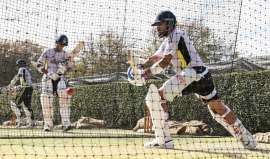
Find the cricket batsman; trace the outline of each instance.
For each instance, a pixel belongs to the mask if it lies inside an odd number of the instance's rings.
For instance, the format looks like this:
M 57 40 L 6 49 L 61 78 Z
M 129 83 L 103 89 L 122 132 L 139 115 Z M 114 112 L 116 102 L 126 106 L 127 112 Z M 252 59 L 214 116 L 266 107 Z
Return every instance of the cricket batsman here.
M 13 78 L 8 86 L 9 91 L 11 92 L 10 95 L 14 96 L 14 100 L 10 101 L 12 111 L 15 113 L 16 117 L 16 127 L 19 128 L 32 128 L 34 125 L 33 121 L 34 117 L 33 112 L 31 105 L 32 95 L 33 91 L 32 84 L 32 79 L 31 74 L 27 66 L 27 62 L 26 61 L 22 59 L 18 59 L 16 62 L 16 66 L 18 67 L 18 72 Z M 22 125 L 21 114 L 21 113 L 22 107 L 26 116 L 26 125 Z
M 55 48 L 49 49 L 44 52 L 40 57 L 37 62 L 37 67 L 39 71 L 43 74 L 42 81 L 42 90 L 40 98 L 42 107 L 44 122 L 44 131 L 48 132 L 53 130 L 53 95 L 59 97 L 59 101 L 61 120 L 64 133 L 65 132 L 71 129 L 70 114 L 70 108 L 71 102 L 72 92 L 67 86 L 67 82 L 64 75 L 68 71 L 72 69 L 72 67 L 70 64 L 70 54 L 63 50 L 64 46 L 68 46 L 68 39 L 66 35 L 60 35 L 55 42 L 56 43 Z
M 173 101 L 175 97 L 194 93 L 207 104 L 211 115 L 219 123 L 247 149 L 254 149 L 256 146 L 256 141 L 250 132 L 246 129 L 242 123 L 236 116 L 230 108 L 221 101 L 213 82 L 211 75 L 201 58 L 195 49 L 186 32 L 176 29 L 176 23 L 177 23 L 175 15 L 170 11 L 162 11 L 157 16 L 152 26 L 155 26 L 158 33 L 159 38 L 164 38 L 164 40 L 159 48 L 144 64 L 134 67 L 130 67 L 128 70 L 128 78 L 131 83 L 137 85 L 143 85 L 148 78 L 152 75 L 155 75 L 160 73 L 171 64 L 177 73 L 166 81 L 161 88 L 157 88 L 154 84 L 151 84 L 145 99 L 146 104 L 150 112 L 155 133 L 155 139 L 144 144 L 144 148 L 163 148 L 170 149 L 174 148 L 173 141 L 169 132 L 168 119 L 168 108 L 167 101 Z

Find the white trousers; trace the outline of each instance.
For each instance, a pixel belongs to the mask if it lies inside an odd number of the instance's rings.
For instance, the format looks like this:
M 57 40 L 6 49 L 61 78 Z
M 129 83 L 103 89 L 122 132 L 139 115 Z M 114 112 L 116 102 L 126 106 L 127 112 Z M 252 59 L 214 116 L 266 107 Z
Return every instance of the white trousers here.
M 52 80 L 45 75 L 44 75 L 42 79 L 42 92 L 40 98 L 42 107 L 44 122 L 44 128 L 49 128 L 49 129 L 53 128 L 53 85 Z M 71 97 L 73 96 L 68 95 L 66 89 L 65 79 L 62 77 L 58 83 L 57 86 L 57 93 L 59 98 L 59 102 L 60 112 L 62 124 L 64 126 L 68 126 L 71 124 L 70 119 L 70 113 Z

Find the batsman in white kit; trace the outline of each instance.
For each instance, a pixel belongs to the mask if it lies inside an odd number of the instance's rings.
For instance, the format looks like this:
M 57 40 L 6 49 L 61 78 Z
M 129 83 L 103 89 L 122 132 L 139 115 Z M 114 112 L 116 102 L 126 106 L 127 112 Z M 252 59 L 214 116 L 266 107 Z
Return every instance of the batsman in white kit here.
M 39 72 L 43 73 L 42 82 L 42 91 L 40 97 L 42 107 L 44 122 L 44 131 L 52 131 L 53 127 L 53 97 L 54 95 L 59 97 L 59 103 L 61 119 L 63 130 L 64 132 L 71 129 L 70 114 L 70 109 L 72 94 L 68 92 L 67 82 L 64 75 L 68 71 L 72 69 L 72 67 L 70 64 L 70 54 L 63 50 L 64 46 L 68 46 L 68 39 L 66 35 L 60 35 L 57 39 L 55 48 L 49 49 L 44 52 L 40 57 L 37 62 L 37 67 Z
M 15 96 L 13 101 L 12 99 L 10 102 L 12 111 L 15 113 L 16 117 L 16 127 L 19 128 L 32 128 L 34 125 L 34 116 L 31 104 L 33 90 L 32 83 L 32 79 L 31 74 L 27 66 L 27 62 L 26 61 L 22 59 L 18 59 L 16 62 L 16 66 L 18 67 L 18 72 L 13 78 L 8 86 L 8 88 L 13 96 Z M 23 123 L 21 117 L 21 112 L 22 108 L 23 108 L 26 118 L 26 125 L 23 125 Z M 19 85 L 16 84 L 19 83 Z
M 131 66 L 128 70 L 128 78 L 130 83 L 139 86 L 145 85 L 145 81 L 152 75 L 160 74 L 164 69 L 171 64 L 176 72 L 177 73 L 164 83 L 162 87 L 158 89 L 154 84 L 149 85 L 149 90 L 146 96 L 145 101 L 150 113 L 152 119 L 153 127 L 155 134 L 155 139 L 144 144 L 144 148 L 163 148 L 170 149 L 174 148 L 173 141 L 169 132 L 168 119 L 168 108 L 167 101 L 172 101 L 175 97 L 194 93 L 207 104 L 211 115 L 219 123 L 247 149 L 255 149 L 256 145 L 256 141 L 252 135 L 244 126 L 228 106 L 221 101 L 216 90 L 210 73 L 202 61 L 199 55 L 196 51 L 192 43 L 187 35 L 184 31 L 176 29 L 176 17 L 171 11 L 161 11 L 152 26 L 156 26 L 157 31 L 160 38 L 164 38 L 164 41 L 154 55 L 147 59 L 145 63 L 137 65 L 135 61 L 132 61 L 132 57 L 129 57 L 129 62 Z

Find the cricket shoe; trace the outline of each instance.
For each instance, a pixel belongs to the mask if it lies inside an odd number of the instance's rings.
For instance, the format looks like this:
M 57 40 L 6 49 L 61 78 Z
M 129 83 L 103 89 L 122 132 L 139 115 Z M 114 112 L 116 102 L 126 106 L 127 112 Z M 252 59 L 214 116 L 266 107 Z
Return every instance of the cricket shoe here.
M 157 141 L 157 139 L 153 139 L 155 140 L 148 142 L 144 144 L 144 147 L 147 148 L 152 149 L 150 148 L 165 149 L 173 149 L 174 147 L 173 140 L 164 141 L 166 142 L 163 144 L 159 144 Z
M 239 135 L 238 138 L 241 142 L 244 147 L 245 148 L 250 150 L 254 150 L 256 148 L 257 144 L 256 140 L 255 139 L 252 135 L 247 129 L 246 131 Z
M 73 128 L 69 125 L 70 126 L 63 126 L 62 131 L 65 132 L 66 132 L 72 129 Z
M 240 123 L 236 124 L 233 127 L 235 134 L 236 138 L 241 142 L 244 147 L 245 148 L 250 150 L 254 150 L 256 148 L 257 144 L 257 143 L 255 139 L 251 133 Z
M 49 125 L 44 125 L 44 127 L 43 131 L 46 132 L 51 132 L 52 131 L 52 127 L 48 126 Z

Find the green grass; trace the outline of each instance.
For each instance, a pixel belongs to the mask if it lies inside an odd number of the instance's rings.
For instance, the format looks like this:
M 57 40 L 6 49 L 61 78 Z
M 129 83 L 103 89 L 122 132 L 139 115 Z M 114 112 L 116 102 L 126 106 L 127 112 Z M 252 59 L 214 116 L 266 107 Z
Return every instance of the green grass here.
M 60 159 L 68 158 L 72 159 L 76 158 L 99 159 L 127 159 L 125 158 L 134 159 L 175 159 L 202 158 L 225 158 L 223 159 L 236 158 L 243 159 L 250 158 L 269 158 L 270 150 L 270 144 L 258 144 L 258 150 L 254 151 L 244 150 L 240 143 L 236 142 L 234 138 L 228 137 L 206 137 L 174 136 L 175 150 L 155 149 L 146 149 L 143 147 L 143 143 L 150 140 L 150 136 L 140 134 L 127 130 L 112 129 L 100 130 L 73 130 L 69 133 L 63 133 L 59 130 L 49 133 L 42 132 L 41 129 L 26 130 L 14 129 L 0 129 L 0 158 L 7 159 L 5 158 L 41 159 L 45 158 L 49 159 L 62 158 Z

